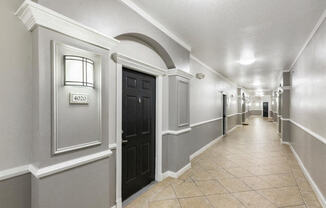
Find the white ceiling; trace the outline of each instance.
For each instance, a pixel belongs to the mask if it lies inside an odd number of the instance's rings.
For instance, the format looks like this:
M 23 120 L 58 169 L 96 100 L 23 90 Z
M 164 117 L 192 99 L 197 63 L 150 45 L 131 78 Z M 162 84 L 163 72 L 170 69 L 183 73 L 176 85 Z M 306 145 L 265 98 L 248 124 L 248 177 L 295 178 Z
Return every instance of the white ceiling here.
M 241 86 L 251 89 L 257 88 L 264 89 L 271 89 L 278 85 L 282 70 L 288 70 L 306 41 L 326 6 L 326 0 L 132 0 L 135 4 L 163 25 L 174 34 L 180 38 L 191 46 L 193 55 L 204 62 L 211 67 L 232 80 Z M 257 60 L 254 64 L 247 66 L 242 66 L 238 62 L 242 54 L 247 51 L 254 53 Z

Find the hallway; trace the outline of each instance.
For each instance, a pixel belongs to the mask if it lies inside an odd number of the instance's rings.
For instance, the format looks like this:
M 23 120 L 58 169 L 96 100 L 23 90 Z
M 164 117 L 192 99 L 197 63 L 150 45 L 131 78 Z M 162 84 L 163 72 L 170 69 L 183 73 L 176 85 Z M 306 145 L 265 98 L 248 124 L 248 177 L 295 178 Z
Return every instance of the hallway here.
M 273 207 L 281 207 L 314 208 L 321 207 L 312 189 L 303 174 L 295 158 L 290 149 L 287 145 L 281 145 L 277 130 L 277 124 L 260 117 L 252 116 L 249 120 L 249 126 L 242 126 L 237 128 L 226 136 L 220 141 L 198 156 L 191 161 L 192 168 L 177 179 L 168 178 L 161 182 L 154 185 L 139 197 L 125 207 L 130 208 L 221 208 L 227 208 L 254 207 L 258 208 Z

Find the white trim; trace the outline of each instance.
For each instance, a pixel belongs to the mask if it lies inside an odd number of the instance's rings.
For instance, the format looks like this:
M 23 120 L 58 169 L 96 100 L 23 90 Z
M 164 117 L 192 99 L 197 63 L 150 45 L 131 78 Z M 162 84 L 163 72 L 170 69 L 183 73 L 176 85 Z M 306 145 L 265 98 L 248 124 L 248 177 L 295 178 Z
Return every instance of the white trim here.
M 109 144 L 109 149 L 112 150 L 116 150 L 117 146 L 117 144 L 115 143 L 111 143 L 113 144 Z
M 326 138 L 316 133 L 300 124 L 290 119 L 289 120 L 289 121 L 306 132 L 312 136 L 317 139 L 321 142 L 325 144 L 326 144 Z
M 290 86 L 283 86 L 282 89 L 285 90 L 291 90 L 292 87 Z
M 110 49 L 117 45 L 119 41 L 111 37 L 92 28 L 86 26 L 65 16 L 45 7 L 30 0 L 25 0 L 15 13 L 15 14 L 25 25 L 29 31 L 33 31 L 37 26 L 41 26 L 64 34 L 72 37 L 106 49 Z
M 191 46 L 179 37 L 169 30 L 158 21 L 138 6 L 133 2 L 130 0 L 119 0 L 142 17 L 160 30 L 183 47 L 189 51 L 191 51 Z
M 163 176 L 163 180 L 168 177 L 177 178 L 181 176 L 183 174 L 188 170 L 191 169 L 191 164 L 190 162 L 182 168 L 176 172 L 168 171 L 164 172 Z
M 206 124 L 207 123 L 213 122 L 219 120 L 224 119 L 221 117 L 217 118 L 216 118 L 204 121 L 196 123 L 190 125 L 191 128 Z
M 121 208 L 122 204 L 122 139 L 122 76 L 122 69 L 124 66 L 137 71 L 152 75 L 156 77 L 156 118 L 155 127 L 156 131 L 155 136 L 156 140 L 155 171 L 155 181 L 162 181 L 162 131 L 163 115 L 162 111 L 163 107 L 163 77 L 166 73 L 166 70 L 148 64 L 121 54 L 116 53 L 111 55 L 116 63 L 116 81 L 117 85 L 116 98 L 116 149 L 116 198 L 117 208 Z
M 21 166 L 13 168 L 0 171 L 0 181 L 1 181 L 15 177 L 29 173 L 29 165 L 24 165 L 22 166 Z
M 120 53 L 114 53 L 112 56 L 115 62 L 122 65 L 134 70 L 137 71 L 148 74 L 156 76 L 164 75 L 166 74 L 168 70 L 163 69 L 143 62 L 139 60 L 131 58 L 127 56 Z
M 235 126 L 231 129 L 226 132 L 228 134 L 235 130 L 237 128 L 241 126 L 242 125 L 237 125 Z
M 176 131 L 173 130 L 169 130 L 162 132 L 162 135 L 168 135 L 166 134 L 173 135 L 179 135 L 185 133 L 186 133 L 192 130 L 192 128 L 187 128 L 185 129 L 184 129 Z
M 310 174 L 304 165 L 299 156 L 293 147 L 289 142 L 288 144 L 297 161 L 305 176 L 311 186 L 317 197 L 323 208 L 326 208 L 326 200 L 322 193 L 319 189 L 317 185 L 314 181 Z
M 52 154 L 56 155 L 69 152 L 74 151 L 91 147 L 101 145 L 103 140 L 102 133 L 102 69 L 103 71 L 101 64 L 102 60 L 101 55 L 78 48 L 59 42 L 51 41 L 52 51 L 52 82 L 51 87 L 52 99 L 52 103 L 51 107 L 52 111 L 52 130 L 51 134 L 52 150 Z M 61 86 L 61 76 L 62 78 L 61 65 L 61 57 L 67 53 L 62 51 L 69 51 L 69 55 L 76 55 L 80 56 L 87 57 L 93 60 L 95 64 L 95 68 L 98 72 L 93 76 L 98 80 L 95 85 L 97 94 L 96 93 L 97 107 L 97 118 L 98 116 L 97 124 L 98 128 L 99 136 L 98 138 L 90 138 L 91 141 L 84 143 L 80 143 L 69 146 L 59 146 L 60 142 L 59 117 L 59 89 Z
M 211 67 L 209 66 L 199 59 L 192 54 L 190 54 L 190 58 L 196 61 L 203 66 L 208 70 L 213 73 L 217 75 L 221 78 L 228 82 L 229 82 L 235 86 L 238 87 L 238 83 L 237 85 L 235 82 L 228 78 L 223 75 L 215 70 Z
M 243 114 L 241 113 L 235 113 L 233 114 L 228 115 L 225 117 L 232 117 L 233 116 Z
M 224 136 L 223 135 L 215 139 L 198 150 L 189 156 L 189 160 L 191 161 L 192 160 L 196 157 L 201 154 L 209 148 L 221 140 Z
M 106 158 L 110 157 L 112 155 L 112 151 L 110 150 L 107 150 L 100 152 L 89 155 L 74 159 L 59 163 L 39 169 L 33 165 L 30 165 L 29 168 L 30 172 L 37 178 L 40 179 L 44 177 L 48 176 L 61 172 L 74 168 L 93 162 Z
M 169 76 L 179 76 L 185 78 L 189 80 L 193 78 L 193 75 L 192 74 L 187 72 L 183 70 L 178 69 L 174 68 L 176 69 L 171 69 L 167 70 L 166 74 Z
M 281 120 L 284 121 L 291 121 L 289 118 L 285 118 L 281 117 Z
M 290 72 L 294 67 L 297 62 L 303 53 L 304 51 L 311 41 L 320 27 L 324 21 L 326 17 L 326 10 L 324 10 L 324 11 L 318 20 L 315 26 L 310 34 L 308 38 L 299 52 L 297 56 L 293 62 L 288 70 L 286 70 L 286 72 Z

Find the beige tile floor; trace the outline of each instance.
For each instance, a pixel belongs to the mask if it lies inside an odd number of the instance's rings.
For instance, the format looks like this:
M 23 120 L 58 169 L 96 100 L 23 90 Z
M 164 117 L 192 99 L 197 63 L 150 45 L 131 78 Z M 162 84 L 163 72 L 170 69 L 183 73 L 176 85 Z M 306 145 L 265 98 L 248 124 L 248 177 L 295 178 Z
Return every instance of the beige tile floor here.
M 314 208 L 321 207 L 317 199 L 288 146 L 280 144 L 280 139 L 277 132 L 275 123 L 270 122 L 259 117 L 251 117 L 249 120 L 250 125 L 238 128 L 225 137 L 219 142 L 191 161 L 192 168 L 177 179 L 168 178 L 161 182 L 154 185 L 146 192 L 126 206 L 128 208 L 246 208 L 266 208 L 281 207 L 304 208 Z

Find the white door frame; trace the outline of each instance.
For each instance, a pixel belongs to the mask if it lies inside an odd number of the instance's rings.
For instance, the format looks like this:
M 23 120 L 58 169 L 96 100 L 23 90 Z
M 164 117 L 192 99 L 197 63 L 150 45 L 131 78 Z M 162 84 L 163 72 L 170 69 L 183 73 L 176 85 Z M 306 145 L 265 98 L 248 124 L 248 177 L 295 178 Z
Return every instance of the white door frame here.
M 117 78 L 116 101 L 116 142 L 117 146 L 116 153 L 116 198 L 117 208 L 122 208 L 122 68 L 125 67 L 140 72 L 155 76 L 156 78 L 156 121 L 155 123 L 156 127 L 155 140 L 156 138 L 155 161 L 155 181 L 162 181 L 162 125 L 163 121 L 162 121 L 163 87 L 163 76 L 166 74 L 167 70 L 163 69 L 147 64 L 143 62 L 118 53 L 114 53 L 113 58 L 116 63 L 116 74 Z

